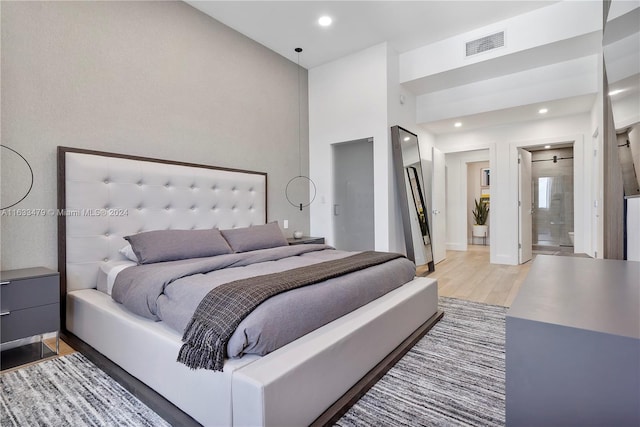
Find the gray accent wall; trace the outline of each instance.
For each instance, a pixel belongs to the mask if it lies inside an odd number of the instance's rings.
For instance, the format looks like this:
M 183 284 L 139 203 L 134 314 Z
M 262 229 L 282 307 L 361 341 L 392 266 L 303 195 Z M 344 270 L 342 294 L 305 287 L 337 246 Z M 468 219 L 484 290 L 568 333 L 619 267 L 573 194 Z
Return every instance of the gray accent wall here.
M 11 209 L 36 209 L 37 214 L 15 216 L 15 210 L 1 216 L 1 269 L 12 269 L 42 265 L 54 269 L 57 264 L 57 218 L 41 211 L 56 208 L 56 147 L 60 145 L 268 172 L 268 220 L 289 220 L 288 234 L 294 230 L 309 232 L 308 208 L 301 212 L 286 202 L 285 191 L 286 183 L 298 173 L 298 163 L 301 156 L 303 174 L 308 170 L 308 122 L 307 71 L 288 60 L 182 2 L 21 2 L 1 1 L 1 143 L 15 149 L 27 159 L 33 170 L 33 187 L 27 198 Z M 2 206 L 20 198 L 28 170 L 3 148 L 1 176 Z M 299 141 L 298 69 L 300 73 L 301 131 Z

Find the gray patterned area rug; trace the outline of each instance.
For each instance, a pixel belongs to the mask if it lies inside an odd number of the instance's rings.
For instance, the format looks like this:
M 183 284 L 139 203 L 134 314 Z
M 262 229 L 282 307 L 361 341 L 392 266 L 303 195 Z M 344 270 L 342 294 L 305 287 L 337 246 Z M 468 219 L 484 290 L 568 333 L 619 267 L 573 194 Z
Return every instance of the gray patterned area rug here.
M 79 353 L 73 354 L 9 372 L 0 375 L 0 399 L 0 426 L 166 426 L 170 425 Z
M 447 298 L 440 298 L 440 307 L 445 313 L 444 317 L 381 379 L 335 424 L 343 427 L 352 426 L 503 426 L 505 422 L 505 326 L 506 308 Z

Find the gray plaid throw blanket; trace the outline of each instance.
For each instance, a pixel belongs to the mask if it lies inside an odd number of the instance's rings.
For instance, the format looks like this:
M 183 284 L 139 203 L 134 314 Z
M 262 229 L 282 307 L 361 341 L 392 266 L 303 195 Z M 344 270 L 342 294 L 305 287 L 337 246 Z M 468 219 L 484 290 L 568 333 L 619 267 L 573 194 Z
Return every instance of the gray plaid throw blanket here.
M 327 280 L 401 257 L 401 254 L 368 251 L 344 258 L 320 263 L 280 272 L 238 280 L 221 285 L 213 289 L 203 298 L 186 328 L 182 339 L 183 343 L 177 360 L 193 369 L 203 368 L 222 372 L 226 348 L 229 339 L 239 324 L 251 311 L 268 298 L 283 292 Z

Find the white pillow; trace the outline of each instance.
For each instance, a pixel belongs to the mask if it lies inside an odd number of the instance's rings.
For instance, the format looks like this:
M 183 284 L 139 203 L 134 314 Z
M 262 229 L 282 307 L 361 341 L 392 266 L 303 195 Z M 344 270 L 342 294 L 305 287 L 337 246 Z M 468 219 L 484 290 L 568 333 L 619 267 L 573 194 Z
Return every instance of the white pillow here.
M 102 263 L 98 276 L 97 289 L 100 291 L 110 295 L 117 275 L 126 268 L 137 265 L 137 262 L 119 260 L 121 261 L 111 261 Z
M 119 254 L 120 253 L 130 260 L 135 262 L 138 263 L 138 259 L 132 248 L 131 244 L 127 244 L 127 245 L 119 250 Z

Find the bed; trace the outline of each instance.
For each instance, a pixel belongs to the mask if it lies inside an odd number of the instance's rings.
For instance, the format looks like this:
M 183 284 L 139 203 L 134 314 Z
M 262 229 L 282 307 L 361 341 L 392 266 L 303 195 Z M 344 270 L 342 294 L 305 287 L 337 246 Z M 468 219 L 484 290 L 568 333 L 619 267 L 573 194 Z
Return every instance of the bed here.
M 120 251 L 126 244 L 124 237 L 154 230 L 230 230 L 267 224 L 267 174 L 63 147 L 58 148 L 58 205 L 62 212 L 58 222 L 63 335 L 74 343 L 161 415 L 177 423 L 192 421 L 208 426 L 295 426 L 327 423 L 335 419 L 369 387 L 443 315 L 437 308 L 437 285 L 434 279 L 417 278 L 265 355 L 249 354 L 225 360 L 222 372 L 189 368 L 175 360 L 183 344 L 181 335 L 165 321 L 146 318 L 132 312 L 113 300 L 104 289 L 111 286 L 129 270 L 126 258 Z

